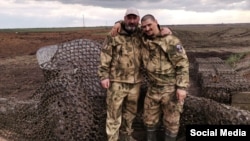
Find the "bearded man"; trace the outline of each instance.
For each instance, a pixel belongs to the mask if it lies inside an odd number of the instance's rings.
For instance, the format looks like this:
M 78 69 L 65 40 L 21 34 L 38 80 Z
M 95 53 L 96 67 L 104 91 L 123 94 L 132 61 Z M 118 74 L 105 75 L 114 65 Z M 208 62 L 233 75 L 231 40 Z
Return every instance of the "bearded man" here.
M 98 70 L 98 74 L 100 78 L 102 87 L 107 90 L 107 97 L 106 99 L 107 107 L 106 130 L 108 141 L 115 141 L 119 140 L 128 141 L 132 141 L 136 140 L 132 136 L 133 129 L 132 128 L 132 124 L 137 112 L 137 106 L 139 97 L 142 78 L 140 71 L 141 61 L 140 44 L 141 44 L 138 27 L 140 19 L 138 10 L 134 8 L 127 8 L 124 18 L 124 24 L 121 25 L 121 29 L 118 35 L 114 37 L 108 34 L 103 45 L 100 56 L 100 64 Z

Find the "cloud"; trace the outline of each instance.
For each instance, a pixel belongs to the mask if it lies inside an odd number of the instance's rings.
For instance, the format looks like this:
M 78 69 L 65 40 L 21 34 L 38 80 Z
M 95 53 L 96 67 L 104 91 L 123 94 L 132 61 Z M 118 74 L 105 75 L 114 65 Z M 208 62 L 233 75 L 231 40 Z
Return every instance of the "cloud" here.
M 153 0 L 90 0 L 19 0 L 0 0 L 0 18 L 1 16 L 0 28 L 16 28 L 51 27 L 63 27 L 96 26 L 110 26 L 114 25 L 114 22 L 118 20 L 123 19 L 126 8 L 133 6 L 138 8 L 141 16 L 149 13 L 154 15 L 158 20 L 160 24 L 199 24 L 222 23 L 250 23 L 250 7 L 249 5 L 250 1 L 246 0 L 239 0 L 235 2 L 235 0 Z
M 82 6 L 78 5 L 74 5 L 70 4 L 66 5 L 55 1 L 44 1 L 40 2 L 27 0 L 28 1 L 15 0 L 17 1 L 0 1 L 0 10 L 1 8 L 0 15 L 1 19 L 0 28 L 12 28 L 45 27 L 65 27 L 78 26 L 82 25 Z
M 239 1 L 231 0 L 153 0 L 155 1 L 149 0 L 69 0 L 55 0 L 62 3 L 71 4 L 80 4 L 86 6 L 96 6 L 106 8 L 127 8 L 132 6 L 137 8 L 140 9 L 159 9 L 178 10 L 182 10 L 200 12 L 214 12 L 220 10 L 249 10 L 250 8 L 250 1 L 248 0 L 237 0 Z M 40 1 L 47 1 L 45 0 L 37 0 Z

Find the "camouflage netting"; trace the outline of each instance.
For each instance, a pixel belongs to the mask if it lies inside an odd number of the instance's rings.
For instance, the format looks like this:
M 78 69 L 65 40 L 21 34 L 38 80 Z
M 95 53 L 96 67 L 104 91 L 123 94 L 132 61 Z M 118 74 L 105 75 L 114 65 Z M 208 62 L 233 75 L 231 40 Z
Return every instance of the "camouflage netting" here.
M 185 133 L 185 125 L 190 125 L 194 124 L 197 125 L 197 124 L 204 125 L 250 125 L 250 111 L 241 109 L 217 102 L 211 99 L 204 98 L 202 97 L 197 97 L 190 95 L 187 98 L 184 108 L 185 109 L 181 117 L 181 122 L 180 135 L 184 135 Z
M 201 88 L 202 94 L 202 96 L 215 100 L 221 103 L 230 104 L 231 104 L 231 100 L 232 96 L 234 93 L 243 92 L 250 92 L 250 82 L 242 76 L 235 71 L 227 64 L 221 59 L 217 57 L 210 57 L 208 58 L 196 58 L 195 63 L 195 73 L 198 74 L 197 77 L 198 82 Z
M 4 98 L 0 98 L 0 135 L 8 140 L 21 141 L 96 141 L 105 140 L 105 120 L 106 116 L 105 91 L 100 87 L 99 80 L 97 76 L 97 67 L 99 63 L 99 55 L 101 46 L 98 42 L 86 39 L 80 39 L 60 44 L 39 49 L 37 53 L 38 62 L 44 73 L 45 82 L 28 101 L 19 101 L 15 98 L 8 99 Z M 181 120 L 181 130 L 180 134 L 184 133 L 186 124 L 250 124 L 250 112 L 245 110 L 238 109 L 203 97 L 196 97 L 191 94 L 187 98 Z M 137 129 L 143 127 L 140 111 L 134 124 Z M 145 82 L 142 88 L 142 102 L 146 89 Z
M 36 102 L 31 107 L 31 104 L 22 106 L 18 104 L 13 105 L 10 113 L 7 109 L 1 117 L 6 122 L 1 121 L 1 133 L 7 138 L 15 140 L 44 140 L 49 141 L 58 140 L 77 141 L 75 140 L 90 141 L 102 140 L 105 136 L 105 94 L 104 90 L 100 88 L 99 80 L 97 76 L 97 66 L 99 62 L 98 58 L 100 50 L 100 44 L 86 40 L 81 39 L 53 46 L 41 48 L 37 53 L 39 64 L 44 73 L 45 79 L 45 84 L 39 88 L 31 99 Z

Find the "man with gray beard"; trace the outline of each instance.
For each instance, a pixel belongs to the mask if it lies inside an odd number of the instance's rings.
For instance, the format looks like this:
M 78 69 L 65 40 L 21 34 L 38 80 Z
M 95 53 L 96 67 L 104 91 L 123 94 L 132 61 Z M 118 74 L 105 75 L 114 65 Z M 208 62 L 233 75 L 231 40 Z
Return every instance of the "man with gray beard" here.
M 140 44 L 141 44 L 138 27 L 140 18 L 138 10 L 134 8 L 128 8 L 125 14 L 124 19 L 124 24 L 121 25 L 121 30 L 117 36 L 113 37 L 109 34 L 106 38 L 101 51 L 100 56 L 100 64 L 98 70 L 98 74 L 100 78 L 102 87 L 107 90 L 107 97 L 106 99 L 107 107 L 106 130 L 108 141 L 128 141 L 136 141 L 132 136 L 133 129 L 132 128 L 132 124 L 137 112 L 138 99 L 139 97 L 142 78 L 140 71 L 141 61 Z

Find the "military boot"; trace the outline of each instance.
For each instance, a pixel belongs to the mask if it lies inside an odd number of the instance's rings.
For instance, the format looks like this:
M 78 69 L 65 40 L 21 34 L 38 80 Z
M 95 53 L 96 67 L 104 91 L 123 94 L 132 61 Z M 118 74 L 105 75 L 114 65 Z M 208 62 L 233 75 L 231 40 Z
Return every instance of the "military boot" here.
M 152 128 L 148 127 L 147 130 L 147 141 L 157 141 L 156 136 L 156 128 L 152 127 L 154 128 L 150 127 Z
M 176 137 L 172 137 L 167 134 L 165 134 L 165 141 L 176 141 Z

